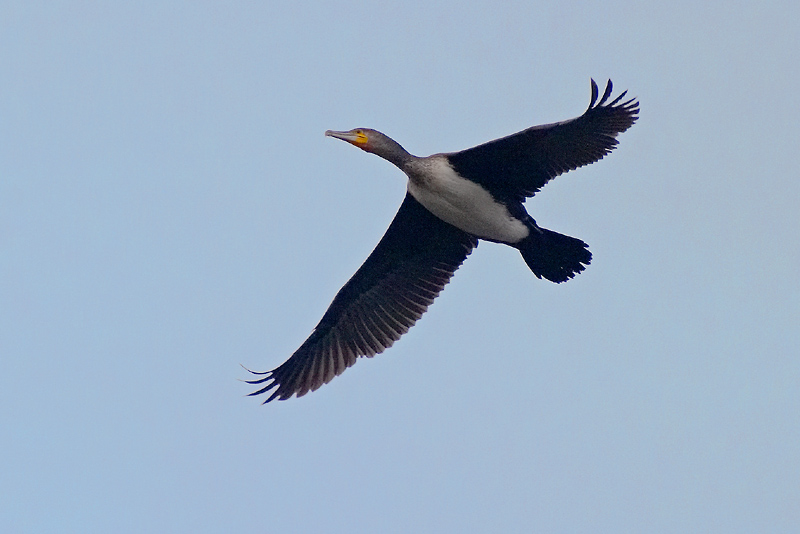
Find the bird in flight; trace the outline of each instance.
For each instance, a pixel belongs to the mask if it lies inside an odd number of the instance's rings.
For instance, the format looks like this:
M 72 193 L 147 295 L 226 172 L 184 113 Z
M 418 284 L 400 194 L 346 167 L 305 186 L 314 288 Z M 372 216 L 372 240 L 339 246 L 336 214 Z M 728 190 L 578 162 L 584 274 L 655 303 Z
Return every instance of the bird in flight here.
M 407 194 L 389 228 L 369 257 L 338 293 L 308 338 L 285 363 L 268 372 L 251 372 L 259 377 L 245 382 L 260 387 L 250 395 L 269 394 L 264 403 L 302 396 L 326 384 L 356 362 L 358 357 L 371 357 L 387 349 L 414 325 L 438 295 L 481 239 L 516 247 L 535 276 L 557 283 L 565 282 L 585 269 L 592 257 L 585 242 L 541 227 L 527 212 L 522 203 L 558 175 L 602 159 L 618 145 L 617 135 L 627 130 L 638 118 L 639 102 L 633 98 L 623 101 L 626 91 L 610 101 L 612 85 L 610 79 L 601 98 L 595 80 L 591 81 L 591 102 L 585 113 L 574 119 L 534 127 L 460 152 L 434 154 L 425 158 L 414 156 L 385 134 L 362 127 L 347 132 L 327 131 L 325 135 L 339 139 L 390 161 L 408 176 Z

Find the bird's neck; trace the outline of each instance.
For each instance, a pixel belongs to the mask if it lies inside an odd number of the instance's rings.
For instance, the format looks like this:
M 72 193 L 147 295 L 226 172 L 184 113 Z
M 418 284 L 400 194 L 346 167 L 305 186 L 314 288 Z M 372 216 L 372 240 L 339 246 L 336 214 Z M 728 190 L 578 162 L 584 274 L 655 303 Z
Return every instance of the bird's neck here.
M 412 155 L 407 152 L 401 153 L 396 153 L 386 159 L 405 172 L 406 172 L 410 164 L 412 166 L 414 161 L 421 159 L 416 156 Z
M 376 151 L 376 154 L 390 162 L 402 170 L 411 162 L 418 159 L 420 159 L 406 151 L 399 143 L 389 138 L 385 138 L 384 145 L 380 151 Z

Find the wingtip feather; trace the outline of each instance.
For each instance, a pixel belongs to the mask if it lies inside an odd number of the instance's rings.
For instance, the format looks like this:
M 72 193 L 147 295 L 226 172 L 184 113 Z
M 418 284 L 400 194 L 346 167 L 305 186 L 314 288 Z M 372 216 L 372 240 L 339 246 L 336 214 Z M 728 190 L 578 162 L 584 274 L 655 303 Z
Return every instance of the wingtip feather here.
M 589 109 L 593 108 L 598 97 L 599 91 L 598 87 L 594 79 L 590 79 L 591 83 L 591 98 L 590 102 Z
M 608 78 L 607 84 L 602 97 L 598 103 L 597 106 L 603 106 L 611 94 L 613 90 L 613 85 L 612 81 Z

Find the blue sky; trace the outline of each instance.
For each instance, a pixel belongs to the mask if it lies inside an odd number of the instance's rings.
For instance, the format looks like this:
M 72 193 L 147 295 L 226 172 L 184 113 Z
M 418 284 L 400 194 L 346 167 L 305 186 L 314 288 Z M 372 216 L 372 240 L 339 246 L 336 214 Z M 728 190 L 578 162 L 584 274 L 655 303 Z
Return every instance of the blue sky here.
M 491 2 L 385 5 L 373 2 L 204 3 L 11 2 L 0 5 L 0 475 L 1 532 L 796 532 L 800 524 L 800 239 L 798 3 Z M 641 118 L 604 161 L 560 177 L 526 204 L 540 225 L 586 240 L 595 256 L 589 269 L 561 286 L 535 279 L 515 250 L 486 242 L 480 245 L 422 320 L 388 352 L 356 365 L 312 395 L 266 406 L 249 397 L 242 365 L 263 371 L 283 362 L 308 335 L 337 291 L 373 249 L 403 199 L 406 178 L 390 164 L 323 135 L 325 129 L 377 128 L 419 155 L 458 150 L 531 126 L 578 116 L 589 105 L 590 76 L 640 98 Z

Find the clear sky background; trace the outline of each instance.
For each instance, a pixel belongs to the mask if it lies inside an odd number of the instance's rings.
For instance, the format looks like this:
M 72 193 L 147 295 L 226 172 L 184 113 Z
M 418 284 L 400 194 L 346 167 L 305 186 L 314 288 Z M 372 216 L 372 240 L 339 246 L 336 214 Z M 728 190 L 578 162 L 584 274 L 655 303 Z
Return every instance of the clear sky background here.
M 12 2 L 0 3 L 0 527 L 3 533 L 251 532 L 436 533 L 449 532 L 797 532 L 800 527 L 800 127 L 800 4 L 796 2 L 361 2 Z M 404 197 L 405 178 L 396 167 L 322 134 L 327 129 L 378 128 L 418 155 L 466 148 L 531 126 L 578 116 L 589 103 L 591 76 L 641 99 L 641 117 L 608 159 L 556 179 L 526 205 L 541 225 L 588 241 L 595 256 L 590 267 L 570 283 L 555 285 L 535 278 L 514 249 L 483 242 L 419 323 L 387 353 L 361 362 L 312 395 L 266 406 L 251 397 L 242 365 L 264 371 L 284 362 L 308 335 L 336 293 L 374 248 Z

